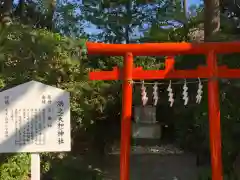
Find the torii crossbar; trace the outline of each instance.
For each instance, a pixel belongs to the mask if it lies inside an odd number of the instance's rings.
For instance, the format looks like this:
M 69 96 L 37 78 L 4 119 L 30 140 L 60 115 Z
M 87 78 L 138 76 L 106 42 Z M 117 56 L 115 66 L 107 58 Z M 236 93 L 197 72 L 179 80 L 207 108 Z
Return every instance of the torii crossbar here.
M 208 78 L 208 106 L 210 137 L 211 164 L 212 170 L 212 180 L 223 180 L 222 164 L 221 145 L 220 111 L 219 102 L 219 97 L 218 78 L 240 78 L 240 69 L 230 69 L 226 66 L 217 66 L 217 54 L 227 54 L 240 52 L 240 42 L 214 42 L 194 44 L 190 43 L 157 43 L 135 44 L 112 44 L 96 43 L 86 42 L 87 53 L 91 55 L 124 56 L 124 65 L 122 70 L 116 67 L 111 71 L 100 71 L 90 72 L 89 76 L 90 80 L 123 80 L 122 90 L 123 92 L 122 102 L 121 125 L 121 138 L 120 171 L 120 180 L 129 180 L 130 147 L 131 127 L 132 105 L 132 80 L 159 79 L 176 79 L 199 78 Z M 174 70 L 174 56 L 182 54 L 204 54 L 207 58 L 207 66 L 201 66 L 193 70 Z M 166 65 L 164 70 L 144 70 L 140 67 L 134 68 L 134 56 L 158 56 L 163 55 L 169 56 L 166 60 Z

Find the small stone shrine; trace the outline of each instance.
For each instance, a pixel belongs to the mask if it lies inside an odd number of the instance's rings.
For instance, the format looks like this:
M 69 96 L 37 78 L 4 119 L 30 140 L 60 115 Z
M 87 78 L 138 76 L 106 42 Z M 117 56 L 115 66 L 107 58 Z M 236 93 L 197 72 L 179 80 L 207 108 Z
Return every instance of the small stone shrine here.
M 134 121 L 132 124 L 132 137 L 135 139 L 145 139 L 147 140 L 154 139 L 156 140 L 161 138 L 161 127 L 159 123 L 157 123 L 156 118 L 156 107 L 154 106 L 149 105 L 147 106 L 135 106 L 134 109 Z

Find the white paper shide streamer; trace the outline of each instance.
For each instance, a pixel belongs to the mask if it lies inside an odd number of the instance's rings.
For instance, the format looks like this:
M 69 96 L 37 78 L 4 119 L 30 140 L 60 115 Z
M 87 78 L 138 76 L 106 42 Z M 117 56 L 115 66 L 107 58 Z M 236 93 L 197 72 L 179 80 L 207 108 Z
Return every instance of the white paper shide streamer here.
M 203 86 L 201 82 L 200 78 L 197 80 L 199 80 L 197 93 L 196 98 L 196 103 L 199 104 L 201 103 L 203 91 Z
M 143 106 L 145 106 L 147 104 L 148 100 L 146 89 L 145 84 L 144 86 L 144 81 L 142 81 L 141 93 Z
M 169 93 L 168 92 L 169 100 L 168 100 L 170 103 L 170 107 L 172 107 L 174 102 L 173 94 L 174 96 L 172 88 L 171 81 L 170 81 L 169 85 L 167 89 L 167 90 Z
M 153 89 L 152 100 L 153 98 L 153 106 L 157 106 L 158 103 L 160 98 L 159 97 L 159 85 L 164 83 L 155 82 L 153 83 L 146 83 L 143 81 L 139 82 L 140 84 L 141 82 L 141 98 L 143 106 L 147 105 L 149 97 L 148 99 L 146 89 L 146 84 L 151 84 Z M 191 83 L 198 83 L 198 88 L 196 96 L 196 103 L 199 104 L 201 103 L 203 95 L 203 86 L 202 82 L 200 78 L 198 78 L 198 81 L 192 82 L 187 82 L 186 78 L 184 81 L 184 83 L 182 89 L 182 99 L 184 102 L 185 107 L 189 102 L 189 94 L 188 90 L 189 90 L 188 84 Z M 169 84 L 167 89 L 168 93 L 168 100 L 170 103 L 170 107 L 172 107 L 174 103 L 174 95 L 172 87 L 172 84 L 183 84 L 178 82 L 176 83 L 172 83 L 170 79 Z
M 155 82 L 153 88 L 153 100 L 154 106 L 156 106 L 158 102 L 159 97 L 158 94 L 158 84 L 159 83 Z
M 188 89 L 186 80 L 185 80 L 183 88 L 183 94 L 182 92 L 183 98 L 181 98 L 185 101 L 184 102 L 185 107 L 187 105 L 189 100 L 188 95 Z

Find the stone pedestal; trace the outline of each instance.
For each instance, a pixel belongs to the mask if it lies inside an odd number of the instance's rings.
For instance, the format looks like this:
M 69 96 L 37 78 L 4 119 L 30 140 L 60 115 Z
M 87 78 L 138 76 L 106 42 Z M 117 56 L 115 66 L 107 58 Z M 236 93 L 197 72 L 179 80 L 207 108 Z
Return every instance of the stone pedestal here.
M 152 139 L 160 139 L 161 137 L 161 127 L 158 123 L 152 124 L 135 123 L 133 123 L 132 126 L 132 137 L 135 138 Z

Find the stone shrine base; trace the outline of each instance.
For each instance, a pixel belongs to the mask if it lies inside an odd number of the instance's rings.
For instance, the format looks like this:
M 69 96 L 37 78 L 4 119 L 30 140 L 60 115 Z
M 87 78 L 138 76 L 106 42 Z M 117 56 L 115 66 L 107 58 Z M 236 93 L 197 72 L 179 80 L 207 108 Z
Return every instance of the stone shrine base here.
M 198 176 L 198 172 L 199 170 L 196 165 L 196 158 L 194 155 L 185 153 L 171 145 L 148 147 L 148 149 L 139 147 L 132 147 L 131 163 L 130 180 L 197 180 Z M 108 156 L 106 161 L 104 169 L 106 176 L 106 180 L 119 180 L 119 153 L 118 151 Z

